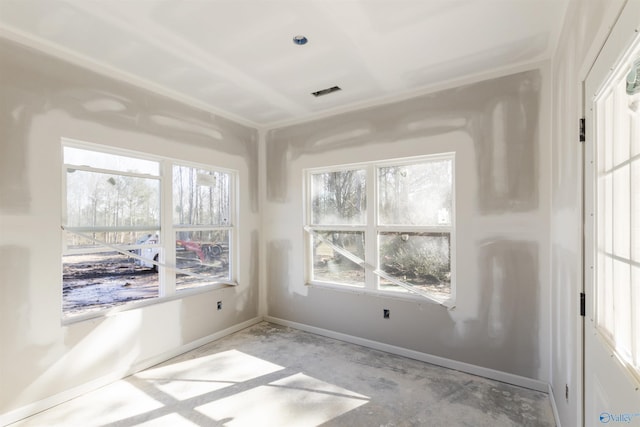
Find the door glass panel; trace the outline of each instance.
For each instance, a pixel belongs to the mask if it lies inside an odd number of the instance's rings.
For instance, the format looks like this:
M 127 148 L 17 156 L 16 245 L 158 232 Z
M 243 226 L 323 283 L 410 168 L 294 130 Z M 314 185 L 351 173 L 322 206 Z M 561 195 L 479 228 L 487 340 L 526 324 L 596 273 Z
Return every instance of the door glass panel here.
M 596 311 L 596 326 L 619 356 L 630 364 L 637 365 L 640 341 L 640 316 L 634 308 L 640 306 L 638 267 L 640 213 L 640 172 L 638 164 L 638 142 L 634 140 L 638 135 L 638 100 L 626 94 L 625 74 L 619 74 L 595 103 L 597 169 L 596 198 L 597 233 Z

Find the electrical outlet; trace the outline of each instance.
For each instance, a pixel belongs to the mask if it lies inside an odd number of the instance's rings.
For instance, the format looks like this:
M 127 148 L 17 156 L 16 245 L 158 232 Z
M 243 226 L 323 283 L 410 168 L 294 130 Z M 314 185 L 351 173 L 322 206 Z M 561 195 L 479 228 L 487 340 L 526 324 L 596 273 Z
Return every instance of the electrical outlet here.
M 217 304 L 217 310 L 221 310 L 222 308 L 222 301 L 218 301 Z
M 385 319 L 389 319 L 390 317 L 390 310 L 388 309 L 383 309 L 383 318 Z

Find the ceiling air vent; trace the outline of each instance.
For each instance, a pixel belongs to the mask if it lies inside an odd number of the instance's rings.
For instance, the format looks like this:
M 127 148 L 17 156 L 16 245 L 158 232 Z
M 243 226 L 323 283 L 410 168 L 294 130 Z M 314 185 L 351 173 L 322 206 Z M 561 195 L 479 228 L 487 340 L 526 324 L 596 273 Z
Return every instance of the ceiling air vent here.
M 334 86 L 329 88 L 320 90 L 312 93 L 313 96 L 318 97 L 330 94 L 331 93 L 338 91 L 339 91 L 342 89 L 338 86 Z

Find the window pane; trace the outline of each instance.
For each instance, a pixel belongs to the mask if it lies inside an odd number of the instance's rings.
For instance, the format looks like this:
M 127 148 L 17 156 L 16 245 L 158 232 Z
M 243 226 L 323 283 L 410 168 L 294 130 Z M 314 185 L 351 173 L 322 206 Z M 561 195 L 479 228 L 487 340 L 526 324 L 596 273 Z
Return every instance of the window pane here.
M 631 231 L 631 290 L 632 296 L 631 303 L 634 322 L 632 328 L 635 344 L 635 352 L 634 365 L 640 373 L 640 310 L 637 309 L 640 307 L 640 158 L 635 157 L 631 162 Z M 640 123 L 640 114 L 635 115 L 635 135 L 634 144 L 640 148 L 640 129 L 637 128 Z
M 312 280 L 317 281 L 364 286 L 364 268 L 348 259 L 334 250 L 333 248 L 314 236 L 312 240 L 313 248 L 313 269 Z M 336 246 L 345 249 L 359 258 L 364 259 L 364 232 L 319 232 L 322 237 Z
M 230 225 L 231 206 L 230 191 L 231 177 L 229 173 L 199 169 L 190 167 L 175 165 L 173 169 L 173 188 L 174 224 L 183 225 Z
M 117 252 L 103 252 L 99 253 L 63 256 L 63 312 L 67 315 L 77 315 L 124 304 L 128 302 L 158 297 L 158 275 L 155 269 L 140 265 L 131 258 Z
M 72 227 L 159 227 L 159 207 L 160 181 L 156 179 L 141 178 L 114 174 L 90 172 L 71 169 L 67 170 L 67 220 L 65 225 Z
M 70 147 L 64 147 L 64 163 L 68 165 L 85 166 L 102 169 L 108 169 L 121 172 L 129 172 L 159 176 L 159 163 L 155 161 L 138 159 L 130 157 L 99 152 Z
M 176 233 L 176 265 L 178 269 L 205 277 L 196 277 L 180 272 L 176 272 L 176 286 L 178 290 L 188 289 L 230 279 L 229 248 L 230 230 L 207 230 L 205 231 L 181 231 Z
M 378 235 L 380 248 L 379 257 L 380 269 L 395 278 L 404 281 L 417 288 L 432 293 L 436 296 L 448 297 L 450 293 L 450 278 L 451 274 L 450 253 L 450 233 L 424 233 L 416 232 L 412 233 L 386 232 Z M 389 290 L 405 291 L 405 289 L 386 280 L 380 278 L 380 289 Z
M 311 202 L 312 216 L 312 223 L 316 225 L 361 225 L 366 223 L 366 190 L 365 186 L 366 174 L 365 170 L 351 170 L 313 174 L 311 185 L 312 198 Z
M 378 169 L 379 224 L 388 225 L 451 225 L 452 201 L 452 160 L 435 160 L 417 164 L 386 167 L 382 167 Z
M 631 360 L 632 356 L 632 337 L 631 339 L 632 332 L 631 328 L 632 324 L 631 289 L 631 265 L 625 260 L 613 260 L 613 277 L 615 281 L 613 288 L 613 306 L 615 345 L 616 350 L 627 360 Z

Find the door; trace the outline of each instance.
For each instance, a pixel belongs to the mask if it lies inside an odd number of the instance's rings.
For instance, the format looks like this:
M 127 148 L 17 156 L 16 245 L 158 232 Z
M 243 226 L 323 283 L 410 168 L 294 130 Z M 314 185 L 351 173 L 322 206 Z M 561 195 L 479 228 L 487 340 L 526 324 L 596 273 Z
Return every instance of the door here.
M 589 74 L 585 83 L 586 142 L 585 151 L 585 283 L 586 302 L 584 364 L 584 420 L 586 426 L 619 425 L 640 426 L 640 35 L 640 1 L 630 0 L 626 5 Z

